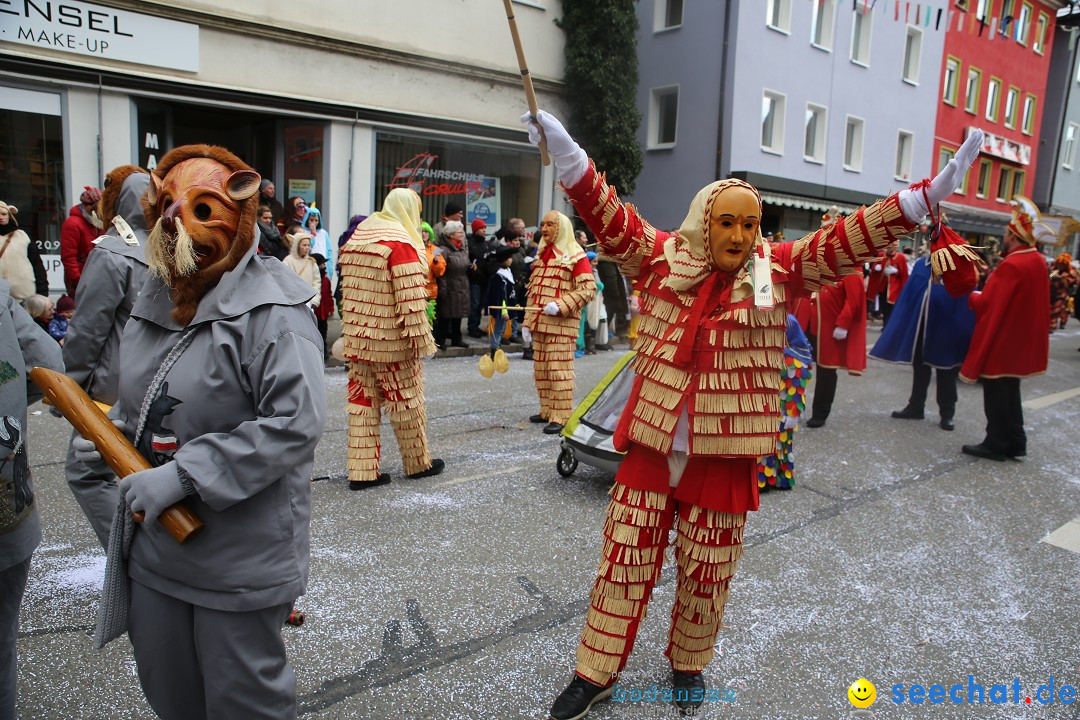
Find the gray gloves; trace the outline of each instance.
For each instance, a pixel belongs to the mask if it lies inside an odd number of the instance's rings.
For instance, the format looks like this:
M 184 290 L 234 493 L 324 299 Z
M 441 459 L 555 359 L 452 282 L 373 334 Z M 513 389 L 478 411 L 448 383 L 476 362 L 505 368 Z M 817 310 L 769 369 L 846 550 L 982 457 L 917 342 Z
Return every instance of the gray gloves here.
M 119 490 L 133 513 L 141 512 L 145 513 L 144 524 L 150 524 L 156 520 L 163 510 L 178 502 L 195 491 L 191 481 L 179 468 L 174 460 L 164 465 L 131 474 L 120 481 Z
M 960 185 L 969 167 L 979 155 L 983 141 L 983 132 L 976 128 L 968 137 L 946 167 L 938 175 L 934 177 L 926 191 L 931 206 L 936 205 L 950 196 Z M 899 202 L 905 218 L 912 223 L 919 222 L 929 211 L 922 190 L 903 189 L 899 194 Z
M 572 138 L 557 118 L 543 110 L 538 110 L 535 120 L 529 112 L 521 116 L 521 122 L 528 123 L 529 141 L 538 146 L 542 137 L 538 128 L 542 128 L 548 151 L 559 174 L 559 178 L 564 186 L 571 187 L 581 180 L 588 168 L 588 156 Z
M 86 466 L 91 472 L 101 475 L 107 475 L 112 473 L 111 469 L 103 459 L 93 442 L 79 435 L 73 438 L 72 445 L 74 458 Z M 112 423 L 123 433 L 126 429 L 126 422 L 113 418 Z

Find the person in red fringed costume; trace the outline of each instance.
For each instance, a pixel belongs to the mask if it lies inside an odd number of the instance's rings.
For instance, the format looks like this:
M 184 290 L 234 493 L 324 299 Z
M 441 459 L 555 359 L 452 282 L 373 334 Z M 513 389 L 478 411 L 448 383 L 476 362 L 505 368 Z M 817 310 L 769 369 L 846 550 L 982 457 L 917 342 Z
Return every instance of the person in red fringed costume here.
M 761 201 L 755 187 L 733 178 L 711 183 L 697 193 L 677 234 L 657 230 L 621 200 L 556 118 L 542 111 L 522 116 L 534 145 L 544 136 L 561 182 L 576 210 L 641 295 L 641 317 L 633 366 L 636 378 L 615 434 L 616 447 L 627 453 L 616 476 L 603 533 L 603 553 L 578 651 L 575 676 L 550 709 L 553 720 L 582 718 L 594 703 L 611 696 L 614 682 L 626 664 L 661 567 L 670 528 L 676 527 L 677 582 L 666 654 L 672 666 L 673 699 L 682 712 L 693 712 L 706 698 L 702 672 L 712 657 L 731 581 L 741 554 L 746 512 L 757 509 L 756 458 L 776 448 L 779 386 L 789 300 L 861 272 L 861 264 L 914 227 L 932 205 L 951 194 L 978 153 L 983 133 L 976 130 L 939 177 L 864 208 L 831 227 L 790 243 L 770 245 L 760 235 Z

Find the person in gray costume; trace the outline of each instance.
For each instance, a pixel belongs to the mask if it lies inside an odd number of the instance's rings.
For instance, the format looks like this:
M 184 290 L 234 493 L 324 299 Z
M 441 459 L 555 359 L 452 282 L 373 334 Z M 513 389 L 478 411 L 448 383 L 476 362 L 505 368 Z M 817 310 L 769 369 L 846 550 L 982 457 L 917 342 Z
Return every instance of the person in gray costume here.
M 310 483 L 315 449 L 325 424 L 326 400 L 322 374 L 309 372 L 322 363 L 322 341 L 307 303 L 312 289 L 279 262 L 256 257 L 255 216 L 260 176 L 231 153 L 219 147 L 191 145 L 169 151 L 154 170 L 146 198 L 147 256 L 151 272 L 134 306 L 120 346 L 119 395 L 109 417 L 123 421 L 126 435 L 153 468 L 123 477 L 118 487 L 124 500 L 113 520 L 96 642 L 99 646 L 128 630 L 143 691 L 155 713 L 167 720 L 296 718 L 296 683 L 280 632 L 294 600 L 305 591 L 309 567 Z M 182 500 L 200 517 L 205 527 L 182 546 L 156 521 L 163 510 Z M 93 444 L 79 437 L 76 450 L 82 461 L 98 461 Z M 132 513 L 145 513 L 142 523 L 132 524 Z
M 62 372 L 63 365 L 59 346 L 10 295 L 10 287 L 6 281 L 0 280 L 0 718 L 14 718 L 17 676 L 15 658 L 20 603 L 27 583 L 32 554 L 42 539 L 39 518 L 34 497 L 26 436 L 27 422 L 27 406 L 42 396 L 26 376 L 27 370 L 39 366 Z
M 118 362 L 120 339 L 147 274 L 145 248 L 148 232 L 141 201 L 150 183 L 148 173 L 140 167 L 125 165 L 116 168 L 106 175 L 98 212 L 108 232 L 95 241 L 96 246 L 88 256 L 79 284 L 80 290 L 76 311 L 70 322 L 63 349 L 63 355 L 68 374 L 96 401 L 107 406 L 115 404 L 118 393 Z M 76 460 L 73 445 L 69 449 L 65 466 L 65 474 L 69 487 L 103 547 L 107 547 L 110 525 L 120 497 L 111 471 L 99 472 Z

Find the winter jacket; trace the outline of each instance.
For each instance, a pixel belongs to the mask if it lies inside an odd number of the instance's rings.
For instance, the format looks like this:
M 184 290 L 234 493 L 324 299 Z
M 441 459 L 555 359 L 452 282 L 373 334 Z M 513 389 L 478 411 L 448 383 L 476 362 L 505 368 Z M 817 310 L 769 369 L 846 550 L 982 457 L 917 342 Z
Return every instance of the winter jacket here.
M 322 374 L 309 371 L 323 363 L 323 343 L 307 305 L 311 288 L 280 263 L 256 257 L 254 244 L 232 270 L 200 300 L 196 315 L 186 328 L 176 324 L 169 290 L 156 275 L 150 275 L 136 303 L 121 343 L 120 396 L 110 415 L 126 421 L 128 438 L 132 441 L 147 390 L 166 357 L 188 330 L 194 330 L 191 342 L 165 376 L 157 396 L 151 399 L 145 429 L 137 448 L 156 467 L 172 462 L 192 480 L 196 493 L 185 500 L 206 525 L 197 537 L 182 546 L 159 524 L 137 526 L 129 555 L 129 576 L 145 586 L 185 602 L 222 611 L 248 611 L 291 602 L 304 592 L 308 575 L 311 474 L 315 449 L 325 427 L 326 397 Z
M 63 372 L 60 348 L 54 340 L 46 334 L 11 295 L 8 284 L 0 279 L 0 442 L 5 456 L 15 455 L 13 459 L 0 464 L 0 572 L 26 560 L 34 551 L 41 539 L 40 524 L 34 497 L 26 434 L 28 405 L 41 397 L 38 388 L 26 378 L 27 369 L 37 366 Z
M 35 273 L 28 256 L 29 247 L 31 243 L 25 232 L 20 229 L 16 229 L 8 235 L 0 236 L 0 248 L 7 246 L 0 258 L 0 277 L 8 283 L 10 296 L 19 301 L 35 294 L 36 290 Z
M 101 233 L 86 219 L 82 206 L 77 204 L 70 209 L 68 218 L 64 220 L 61 229 L 60 253 L 64 269 L 64 280 L 68 296 L 76 297 L 76 289 L 81 277 L 84 265 L 90 253 L 94 248 L 93 242 Z
M 93 399 L 108 405 L 115 404 L 118 394 L 119 357 L 121 337 L 139 293 L 148 274 L 145 247 L 148 232 L 140 200 L 149 183 L 149 175 L 136 173 L 126 178 L 116 202 L 116 215 L 124 219 L 139 245 L 132 245 L 120 237 L 119 231 L 114 226 L 97 241 L 95 250 L 87 259 L 79 285 L 84 287 L 69 325 L 63 351 L 67 372 Z
M 258 247 L 259 254 L 265 257 L 272 257 L 282 260 L 288 256 L 289 252 L 285 245 L 280 233 L 275 225 L 266 225 L 261 222 L 256 222 L 258 232 L 259 230 Z
M 456 247 L 450 238 L 440 236 L 436 246 L 442 250 L 442 255 L 446 262 L 446 270 L 442 277 L 438 278 L 438 286 L 437 313 L 440 318 L 460 319 L 468 316 L 470 309 L 470 283 L 468 275 L 471 267 L 467 246 Z

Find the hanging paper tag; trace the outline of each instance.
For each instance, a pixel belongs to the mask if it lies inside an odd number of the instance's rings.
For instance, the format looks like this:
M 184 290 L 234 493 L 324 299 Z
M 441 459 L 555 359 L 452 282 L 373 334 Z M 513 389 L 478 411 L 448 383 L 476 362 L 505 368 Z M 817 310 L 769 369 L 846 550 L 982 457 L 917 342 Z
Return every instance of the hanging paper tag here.
M 120 215 L 114 217 L 112 222 L 121 237 L 127 245 L 136 247 L 140 245 L 138 238 L 130 227 Z
M 752 278 L 754 290 L 755 306 L 761 309 L 773 309 L 774 305 L 771 265 L 771 248 L 767 242 L 762 242 L 758 247 L 758 251 L 754 256 L 752 271 Z

